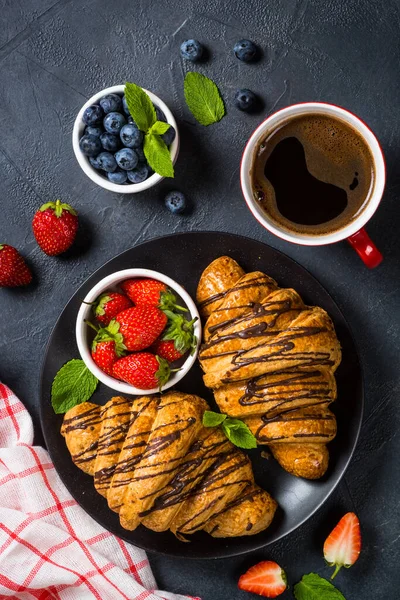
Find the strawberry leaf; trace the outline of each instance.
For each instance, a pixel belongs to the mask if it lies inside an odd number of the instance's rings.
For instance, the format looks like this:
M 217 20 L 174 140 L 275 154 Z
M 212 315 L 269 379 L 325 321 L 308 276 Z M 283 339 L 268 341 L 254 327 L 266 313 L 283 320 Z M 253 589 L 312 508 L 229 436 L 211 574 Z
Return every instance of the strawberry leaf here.
M 163 386 L 167 383 L 170 378 L 171 374 L 171 370 L 168 361 L 161 357 L 157 355 L 156 358 L 159 365 L 159 368 L 155 376 L 158 382 L 159 386 L 159 391 L 161 392 Z
M 198 318 L 196 317 L 189 322 L 186 318 L 179 314 L 176 314 L 169 310 L 164 310 L 164 312 L 168 318 L 168 324 L 162 339 L 165 340 L 173 340 L 174 342 L 175 349 L 182 354 L 190 350 L 192 355 L 194 353 L 197 343 L 197 339 L 194 333 L 194 324 Z

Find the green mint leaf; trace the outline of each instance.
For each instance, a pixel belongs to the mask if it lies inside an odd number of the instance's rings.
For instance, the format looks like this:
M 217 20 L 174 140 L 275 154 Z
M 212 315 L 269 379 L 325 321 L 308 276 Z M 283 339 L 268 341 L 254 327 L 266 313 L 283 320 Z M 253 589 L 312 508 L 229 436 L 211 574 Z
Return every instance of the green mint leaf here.
M 207 126 L 221 120 L 225 114 L 225 107 L 221 96 L 217 86 L 212 80 L 197 72 L 187 72 L 184 82 L 184 93 L 186 102 L 193 115 L 200 124 Z
M 162 135 L 167 132 L 170 127 L 170 124 L 165 122 L 160 121 L 156 121 L 151 127 L 149 130 L 149 133 L 158 134 L 158 135 Z
M 145 156 L 149 165 L 155 172 L 164 177 L 174 177 L 174 169 L 169 150 L 165 143 L 159 135 L 150 132 L 145 135 L 143 148 Z
M 127 82 L 125 85 L 125 96 L 129 111 L 138 128 L 145 133 L 151 128 L 153 124 L 157 121 L 155 109 L 152 102 L 146 92 L 140 87 L 133 83 Z
M 203 418 L 203 425 L 206 427 L 215 427 L 221 425 L 227 417 L 227 415 L 221 413 L 217 413 L 212 411 L 207 411 L 207 409 L 204 413 Z
M 314 573 L 309 573 L 311 574 L 304 575 L 301 581 L 295 585 L 293 590 L 296 600 L 345 600 L 343 594 L 328 581 L 325 579 Z
M 94 392 L 98 384 L 98 380 L 89 370 L 82 359 L 73 359 L 65 364 L 56 375 L 52 385 L 51 396 L 51 400 L 53 408 L 56 414 L 61 414 L 66 412 L 75 406 L 88 400 Z
M 222 428 L 227 438 L 235 445 L 241 448 L 248 449 L 257 448 L 257 442 L 255 437 L 245 423 L 239 419 L 227 418 L 222 424 Z

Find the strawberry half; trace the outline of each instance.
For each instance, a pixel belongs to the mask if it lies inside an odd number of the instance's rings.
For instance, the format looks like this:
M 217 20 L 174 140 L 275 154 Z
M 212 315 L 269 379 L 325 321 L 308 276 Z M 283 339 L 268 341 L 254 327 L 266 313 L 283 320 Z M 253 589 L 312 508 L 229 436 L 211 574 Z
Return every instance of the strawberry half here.
M 4 244 L 0 244 L 0 287 L 15 287 L 27 285 L 32 281 L 32 274 L 19 252 L 12 246 Z
M 132 303 L 128 297 L 118 292 L 106 292 L 99 297 L 94 304 L 93 309 L 97 320 L 104 325 L 108 325 L 119 313 L 128 308 L 132 307 Z
M 119 332 L 119 326 L 115 321 L 111 322 L 109 326 L 105 328 L 98 328 L 90 322 L 86 321 L 86 324 L 96 331 L 96 336 L 93 341 L 92 344 L 91 354 L 94 361 L 99 368 L 108 375 L 113 375 L 113 365 L 124 353 L 125 347 L 122 336 Z
M 179 352 L 175 347 L 175 342 L 172 340 L 166 340 L 160 339 L 155 342 L 152 348 L 155 354 L 165 359 L 170 363 L 174 362 L 178 360 L 183 357 L 184 353 Z
M 39 210 L 35 213 L 32 224 L 33 232 L 37 242 L 40 247 L 47 255 L 52 256 L 60 254 L 66 251 L 73 244 L 78 228 L 78 219 L 76 211 L 69 205 L 58 200 L 55 202 L 49 202 L 41 206 Z
M 117 378 L 122 380 L 142 390 L 146 390 L 158 387 L 160 391 L 170 377 L 171 371 L 166 360 L 149 352 L 137 352 L 121 358 L 114 363 L 113 370 L 113 375 Z
M 135 305 L 144 304 L 150 304 L 156 306 L 158 306 L 160 302 L 160 296 L 161 292 L 165 292 L 167 288 L 166 284 L 156 280 L 148 278 L 135 278 L 124 281 L 119 285 L 125 293 Z
M 323 550 L 325 559 L 330 566 L 336 566 L 335 570 L 331 577 L 333 579 L 342 567 L 348 568 L 356 562 L 359 556 L 361 549 L 361 534 L 359 521 L 357 516 L 352 512 L 345 514 L 327 538 L 324 544 Z
M 115 319 L 119 326 L 119 333 L 122 334 L 124 344 L 129 351 L 138 351 L 147 348 L 153 344 L 163 331 L 167 323 L 167 316 L 156 306 L 149 304 L 143 304 L 126 309 L 117 315 Z
M 263 561 L 250 568 L 245 574 L 241 576 L 238 583 L 238 587 L 243 590 L 250 592 L 269 598 L 275 598 L 284 592 L 287 587 L 287 581 L 285 572 L 276 562 L 270 561 Z

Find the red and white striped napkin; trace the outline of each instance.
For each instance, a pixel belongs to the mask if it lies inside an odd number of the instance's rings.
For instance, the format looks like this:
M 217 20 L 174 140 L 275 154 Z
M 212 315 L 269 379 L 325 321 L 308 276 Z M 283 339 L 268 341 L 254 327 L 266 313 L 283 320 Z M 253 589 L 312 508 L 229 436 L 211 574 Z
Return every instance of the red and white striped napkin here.
M 145 552 L 124 542 L 97 524 L 72 498 L 58 476 L 47 452 L 44 448 L 33 446 L 33 429 L 31 417 L 24 406 L 8 387 L 0 383 L 0 598 L 30 599 L 91 600 L 187 600 L 192 597 L 178 595 L 158 590 Z

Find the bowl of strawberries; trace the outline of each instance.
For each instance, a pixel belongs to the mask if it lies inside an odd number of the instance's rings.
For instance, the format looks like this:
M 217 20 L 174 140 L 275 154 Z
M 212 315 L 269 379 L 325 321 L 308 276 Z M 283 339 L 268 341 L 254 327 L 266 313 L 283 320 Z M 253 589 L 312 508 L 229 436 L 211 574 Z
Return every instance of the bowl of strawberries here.
M 76 327 L 76 340 L 81 357 L 89 369 L 101 382 L 120 393 L 138 395 L 157 393 L 173 386 L 187 374 L 195 362 L 201 338 L 201 324 L 196 305 L 182 286 L 164 274 L 147 269 L 133 268 L 116 272 L 99 281 L 86 296 L 78 312 Z

